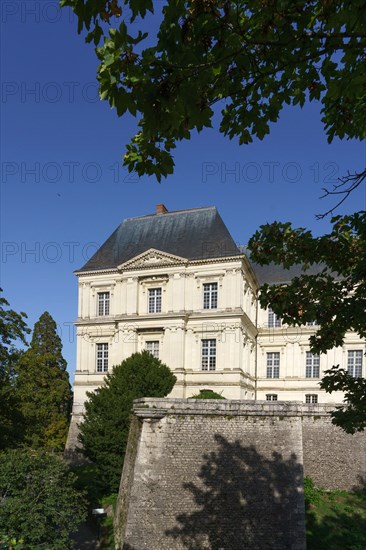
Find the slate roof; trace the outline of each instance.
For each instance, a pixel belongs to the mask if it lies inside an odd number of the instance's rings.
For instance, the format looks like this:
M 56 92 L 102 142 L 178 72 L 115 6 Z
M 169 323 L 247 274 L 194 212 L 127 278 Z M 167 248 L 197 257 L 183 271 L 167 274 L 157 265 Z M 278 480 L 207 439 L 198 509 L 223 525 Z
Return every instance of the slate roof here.
M 302 275 L 312 275 L 320 273 L 324 266 L 314 264 L 304 271 L 301 265 L 295 265 L 288 269 L 286 269 L 279 265 L 271 263 L 271 264 L 262 266 L 253 262 L 249 259 L 250 263 L 253 270 L 260 285 L 265 283 L 272 284 L 277 284 L 290 283 L 294 277 Z
M 120 225 L 99 249 L 78 272 L 90 271 L 115 268 L 119 265 L 152 248 L 188 259 L 205 259 L 237 255 L 241 253 L 215 207 L 208 207 L 162 213 L 127 219 L 123 221 Z
M 261 266 L 251 261 L 249 251 L 244 247 L 238 247 L 231 236 L 215 206 L 200 208 L 162 213 L 127 219 L 123 221 L 99 249 L 77 273 L 115 268 L 121 264 L 152 248 L 191 260 L 207 259 L 245 254 L 248 258 L 259 284 L 268 283 L 288 283 L 294 277 L 304 273 L 299 265 L 292 266 L 289 270 L 272 263 L 268 265 Z M 321 266 L 315 265 L 306 270 L 306 274 L 315 274 L 321 270 Z

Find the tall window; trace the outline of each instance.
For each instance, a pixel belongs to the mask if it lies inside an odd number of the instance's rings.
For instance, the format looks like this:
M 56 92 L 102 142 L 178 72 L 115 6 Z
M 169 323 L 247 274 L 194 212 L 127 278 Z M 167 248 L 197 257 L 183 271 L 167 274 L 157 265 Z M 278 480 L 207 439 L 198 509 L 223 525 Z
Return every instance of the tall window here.
M 348 352 L 348 356 L 347 369 L 349 375 L 356 377 L 361 377 L 362 375 L 362 359 L 363 351 L 361 350 L 349 350 Z
M 110 293 L 108 292 L 102 292 L 98 293 L 98 315 L 101 316 L 108 316 L 110 311 Z
M 202 342 L 202 363 L 201 361 L 202 370 L 207 371 L 211 371 L 216 370 L 216 339 L 203 339 Z
M 147 341 L 146 344 L 146 350 L 151 353 L 154 357 L 159 358 L 159 341 Z
M 271 353 L 267 353 L 267 378 L 279 378 L 280 360 L 280 353 L 278 352 L 269 352 Z
M 266 400 L 269 401 L 277 401 L 278 399 L 278 395 L 276 394 L 266 394 Z
M 161 311 L 161 307 L 162 293 L 161 288 L 150 288 L 149 290 L 148 301 L 148 312 L 151 313 L 160 313 Z
M 268 327 L 271 328 L 276 328 L 281 327 L 281 319 L 275 314 L 271 308 L 269 308 L 268 311 Z
M 320 359 L 318 354 L 313 354 L 310 352 L 306 352 L 306 365 L 305 374 L 306 378 L 319 378 L 319 373 Z
M 206 309 L 216 309 L 217 307 L 218 287 L 217 283 L 208 283 L 203 285 L 203 308 Z
M 100 343 L 102 344 L 97 344 L 97 351 L 96 370 L 98 372 L 107 372 L 108 370 L 108 343 Z
M 318 403 L 318 395 L 316 394 L 309 394 L 305 395 L 305 402 L 309 404 L 312 403 Z

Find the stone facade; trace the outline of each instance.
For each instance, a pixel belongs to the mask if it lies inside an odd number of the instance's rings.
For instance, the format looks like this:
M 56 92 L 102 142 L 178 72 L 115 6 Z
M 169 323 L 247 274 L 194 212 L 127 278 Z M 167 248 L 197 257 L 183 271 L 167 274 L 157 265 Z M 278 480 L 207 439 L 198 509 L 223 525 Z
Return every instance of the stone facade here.
M 230 399 L 287 401 L 291 400 L 335 403 L 343 401 L 343 393 L 327 394 L 319 388 L 319 381 L 325 369 L 337 364 L 364 372 L 365 341 L 352 333 L 347 334 L 344 345 L 315 358 L 309 353 L 309 338 L 317 326 L 293 327 L 284 326 L 271 312 L 259 308 L 258 291 L 261 283 L 287 281 L 294 273 L 272 268 L 264 272 L 249 262 L 247 255 L 236 246 L 215 208 L 170 212 L 160 206 L 155 215 L 126 220 L 77 274 L 79 282 L 77 333 L 77 362 L 74 387 L 74 422 L 82 413 L 87 391 L 94 391 L 103 381 L 105 372 L 135 352 L 147 348 L 171 368 L 178 379 L 170 397 L 187 398 L 204 389 L 211 389 Z
M 146 348 L 149 342 L 156 342 L 159 358 L 174 371 L 177 381 L 172 393 L 172 397 L 188 397 L 208 386 L 217 391 L 222 391 L 226 397 L 253 399 L 255 394 L 254 372 L 255 348 L 257 329 L 253 323 L 256 313 L 256 305 L 254 298 L 244 299 L 243 281 L 244 258 L 232 258 L 208 262 L 192 262 L 188 265 L 178 265 L 186 262 L 176 262 L 172 265 L 167 265 L 165 255 L 157 252 L 155 265 L 146 267 L 145 262 L 151 253 L 147 253 L 132 266 L 122 267 L 120 273 L 112 274 L 95 273 L 79 275 L 79 317 L 77 323 L 77 369 L 75 375 L 75 405 L 84 403 L 86 391 L 94 390 L 103 380 L 104 372 L 98 373 L 96 367 L 98 344 L 102 343 L 108 345 L 108 368 L 128 357 L 133 353 Z M 216 361 L 215 370 L 201 370 L 202 340 L 214 340 L 216 344 Z M 220 307 L 206 311 L 202 308 L 203 290 L 205 282 L 217 282 Z M 161 289 L 161 312 L 150 314 L 147 310 L 150 289 Z M 110 296 L 110 316 L 96 316 L 98 295 L 107 291 Z

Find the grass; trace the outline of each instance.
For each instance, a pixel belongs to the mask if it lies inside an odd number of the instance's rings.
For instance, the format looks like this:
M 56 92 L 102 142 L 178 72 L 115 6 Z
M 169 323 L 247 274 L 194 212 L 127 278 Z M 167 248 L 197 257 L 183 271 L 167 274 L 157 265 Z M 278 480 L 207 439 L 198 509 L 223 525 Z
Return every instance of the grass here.
M 114 550 L 115 548 L 114 540 L 113 521 L 113 516 L 107 515 L 102 521 L 101 527 L 100 550 Z M 112 494 L 102 498 L 102 507 L 105 509 L 111 505 L 114 514 L 117 502 L 118 494 Z
M 307 550 L 322 550 L 327 549 L 338 550 L 366 550 L 366 492 L 350 493 L 343 491 L 326 491 L 315 488 L 309 477 L 305 483 L 306 520 Z

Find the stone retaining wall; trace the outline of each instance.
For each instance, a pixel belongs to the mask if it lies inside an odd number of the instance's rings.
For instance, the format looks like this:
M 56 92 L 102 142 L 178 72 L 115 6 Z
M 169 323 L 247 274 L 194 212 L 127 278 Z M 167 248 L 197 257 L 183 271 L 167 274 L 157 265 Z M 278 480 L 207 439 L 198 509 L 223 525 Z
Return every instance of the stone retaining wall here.
M 302 424 L 304 468 L 305 475 L 311 477 L 317 486 L 327 489 L 334 489 L 355 490 L 366 486 L 366 432 L 360 432 L 353 435 L 346 433 L 341 429 L 332 424 L 330 414 L 334 407 L 333 405 L 302 405 Z
M 169 399 L 143 399 L 135 402 L 133 420 L 122 478 L 119 501 L 115 520 L 117 547 L 126 550 L 154 550 L 213 549 L 238 550 L 242 548 L 261 549 L 305 549 L 305 533 L 303 489 L 302 417 L 300 403 L 258 403 L 238 401 L 187 400 Z

